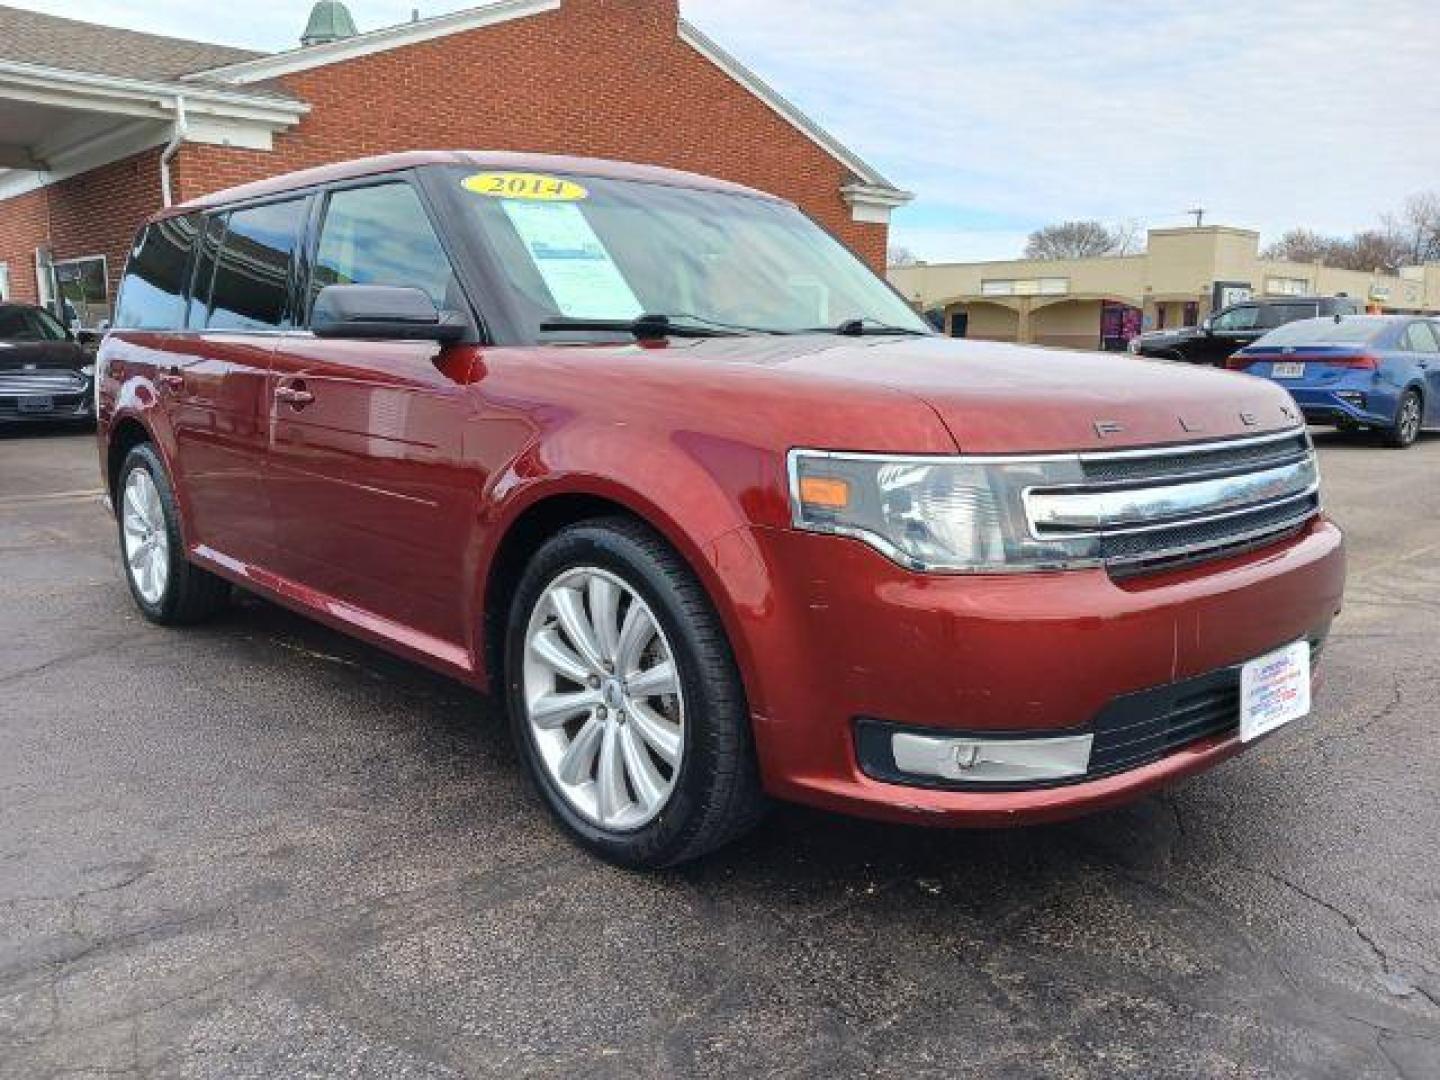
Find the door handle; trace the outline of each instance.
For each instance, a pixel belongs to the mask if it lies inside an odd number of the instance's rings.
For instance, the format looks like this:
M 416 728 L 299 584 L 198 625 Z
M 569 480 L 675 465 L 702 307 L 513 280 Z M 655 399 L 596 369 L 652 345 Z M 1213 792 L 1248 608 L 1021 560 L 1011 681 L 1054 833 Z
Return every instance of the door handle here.
M 277 400 L 287 403 L 299 410 L 314 401 L 314 394 L 306 389 L 303 382 L 297 382 L 292 384 L 282 384 L 275 387 L 274 395 Z

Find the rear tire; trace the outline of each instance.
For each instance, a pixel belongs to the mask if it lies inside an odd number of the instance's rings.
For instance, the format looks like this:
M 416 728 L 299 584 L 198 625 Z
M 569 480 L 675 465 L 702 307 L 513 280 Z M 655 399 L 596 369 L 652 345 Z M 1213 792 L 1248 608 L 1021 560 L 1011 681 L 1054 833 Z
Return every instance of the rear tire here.
M 177 503 L 163 462 L 151 444 L 141 443 L 130 450 L 120 468 L 114 500 L 123 566 L 132 597 L 146 619 L 162 626 L 190 625 L 206 620 L 226 605 L 232 592 L 229 583 L 191 564 L 186 557 Z
M 1385 432 L 1384 439 L 1387 446 L 1400 449 L 1411 447 L 1418 439 L 1423 423 L 1423 399 L 1415 389 L 1409 389 L 1402 395 L 1397 411 L 1395 424 Z
M 508 703 L 516 748 L 546 805 L 577 843 L 612 863 L 632 869 L 659 869 L 699 858 L 750 831 L 768 806 L 760 785 L 744 691 L 731 648 L 707 594 L 679 556 L 647 526 L 626 518 L 605 518 L 569 527 L 542 546 L 525 570 L 508 617 L 505 664 Z

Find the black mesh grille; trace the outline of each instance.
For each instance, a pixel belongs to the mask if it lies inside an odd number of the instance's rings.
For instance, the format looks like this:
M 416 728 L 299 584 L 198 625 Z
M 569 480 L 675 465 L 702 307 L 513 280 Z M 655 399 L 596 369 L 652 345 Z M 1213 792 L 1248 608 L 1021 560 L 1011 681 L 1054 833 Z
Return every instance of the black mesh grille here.
M 1174 477 L 1229 472 L 1254 472 L 1303 460 L 1310 452 L 1306 437 L 1301 433 L 1292 438 L 1255 445 L 1216 449 L 1186 454 L 1168 454 L 1159 450 L 1152 456 L 1089 459 L 1082 462 L 1085 479 L 1098 483 L 1145 482 L 1161 477 Z
M 1235 544 L 1245 538 L 1264 540 L 1268 534 L 1285 531 L 1300 526 L 1318 511 L 1318 495 L 1216 521 L 1181 525 L 1149 532 L 1109 535 L 1102 539 L 1103 558 L 1108 562 L 1118 564 L 1149 562 L 1169 556 L 1181 557 L 1200 549 L 1212 555 L 1214 548 Z

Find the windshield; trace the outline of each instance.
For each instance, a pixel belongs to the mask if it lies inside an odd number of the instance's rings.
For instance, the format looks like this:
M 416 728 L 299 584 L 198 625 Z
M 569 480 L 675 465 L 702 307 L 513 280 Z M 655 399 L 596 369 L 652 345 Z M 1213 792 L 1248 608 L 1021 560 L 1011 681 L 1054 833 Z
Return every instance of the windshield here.
M 790 205 L 756 197 L 632 181 L 506 173 L 475 173 L 473 169 L 454 171 L 463 196 L 513 290 L 530 335 L 540 337 L 542 324 L 563 320 L 633 320 L 642 315 L 665 315 L 678 324 L 686 321 L 739 332 L 790 333 L 830 328 L 857 318 L 873 329 L 896 328 L 916 334 L 931 331 L 904 301 L 842 245 Z
M 43 310 L 18 306 L 0 306 L 0 340 L 23 342 L 64 341 L 67 333 L 56 320 Z
M 1271 332 L 1257 342 L 1259 346 L 1351 344 L 1368 343 L 1390 325 L 1386 320 L 1379 318 L 1347 318 L 1337 321 L 1332 317 L 1311 319 L 1290 323 Z

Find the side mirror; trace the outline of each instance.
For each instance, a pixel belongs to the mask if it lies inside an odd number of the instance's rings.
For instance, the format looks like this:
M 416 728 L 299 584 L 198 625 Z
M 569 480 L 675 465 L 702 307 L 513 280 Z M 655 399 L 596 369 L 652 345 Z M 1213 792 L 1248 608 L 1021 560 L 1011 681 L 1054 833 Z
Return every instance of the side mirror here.
M 1214 333 L 1214 321 L 1212 317 L 1207 317 L 1201 322 L 1200 327 L 1203 334 L 1210 335 Z
M 431 298 L 421 289 L 409 287 L 360 285 L 331 285 L 320 290 L 312 311 L 310 329 L 317 338 L 376 340 L 418 340 L 445 343 L 460 340 L 469 330 L 469 323 L 460 313 L 439 311 Z

